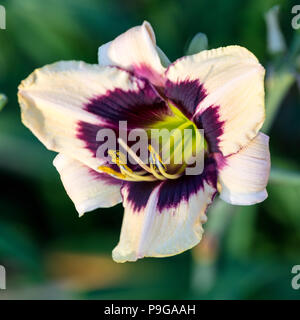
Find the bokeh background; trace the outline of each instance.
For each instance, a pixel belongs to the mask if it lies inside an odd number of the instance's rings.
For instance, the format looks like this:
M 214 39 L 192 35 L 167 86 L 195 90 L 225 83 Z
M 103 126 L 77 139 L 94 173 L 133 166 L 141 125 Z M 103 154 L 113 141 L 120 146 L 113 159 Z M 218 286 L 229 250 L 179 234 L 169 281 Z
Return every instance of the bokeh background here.
M 187 1 L 157 0 L 83 0 L 10 0 L 1 2 L 7 9 L 7 30 L 0 30 L 0 93 L 7 95 L 8 101 L 0 114 L 0 263 L 7 268 L 7 290 L 0 290 L 0 299 L 299 299 L 300 292 L 291 288 L 292 266 L 300 263 L 300 103 L 299 99 L 300 59 L 300 33 L 291 27 L 293 1 L 251 0 L 191 0 Z M 210 48 L 234 44 L 245 46 L 255 54 L 267 70 L 266 90 L 267 118 L 263 131 L 270 135 L 272 170 L 268 188 L 269 198 L 261 204 L 249 207 L 230 206 L 218 199 L 210 209 L 202 243 L 192 250 L 177 256 L 163 259 L 144 259 L 135 263 L 117 264 L 111 260 L 111 251 L 118 241 L 123 211 L 122 204 L 110 209 L 100 209 L 79 218 L 60 181 L 59 175 L 51 164 L 55 154 L 47 150 L 21 123 L 16 95 L 18 83 L 36 68 L 55 61 L 73 59 L 96 63 L 98 47 L 131 27 L 142 23 L 145 18 L 151 23 L 156 33 L 158 44 L 172 61 L 183 55 L 195 33 L 202 32 L 207 35 Z M 276 8 L 269 11 L 276 4 L 280 5 L 279 14 Z M 265 14 L 270 11 L 267 25 Z

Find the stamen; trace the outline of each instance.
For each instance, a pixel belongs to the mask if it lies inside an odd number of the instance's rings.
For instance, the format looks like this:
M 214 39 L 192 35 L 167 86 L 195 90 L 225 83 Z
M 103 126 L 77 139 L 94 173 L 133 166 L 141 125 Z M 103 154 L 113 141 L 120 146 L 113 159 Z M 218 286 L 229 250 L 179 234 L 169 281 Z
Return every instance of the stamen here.
M 182 175 L 177 173 L 175 174 L 168 174 L 166 171 L 166 167 L 162 161 L 161 157 L 160 156 L 154 149 L 150 144 L 148 147 L 150 154 L 150 163 L 153 167 L 153 164 L 157 167 L 160 172 L 162 176 L 168 179 L 176 179 L 180 177 Z
M 121 172 L 118 172 L 111 168 L 107 166 L 99 166 L 98 169 L 103 172 L 108 174 L 120 180 L 127 181 L 154 181 L 157 179 L 153 176 L 149 176 L 151 175 L 145 176 L 141 176 L 130 172 L 125 169 Z
M 109 154 L 113 163 L 117 164 L 123 174 L 122 170 L 123 171 L 130 172 L 132 173 L 132 171 L 126 164 L 126 156 L 122 153 L 119 151 L 112 150 L 108 150 L 108 154 Z
M 163 167 L 159 167 L 159 171 L 160 171 L 162 175 L 168 179 L 176 179 L 180 177 L 182 175 L 178 173 L 174 174 L 169 174 L 163 169 L 161 168 Z
M 152 181 L 156 180 L 154 176 L 150 175 L 144 176 L 137 174 L 130 169 L 129 167 L 120 165 L 120 168 L 123 175 L 124 173 L 124 175 L 132 178 L 136 180 L 134 181 Z
M 162 160 L 160 156 L 154 149 L 150 143 L 148 146 L 148 149 L 150 153 L 150 163 L 152 163 L 156 165 L 157 167 L 162 166 L 163 166 L 164 169 L 166 169 L 166 167 Z
M 128 153 L 144 170 L 152 174 L 151 168 L 150 168 L 146 165 L 143 162 L 134 152 L 122 139 L 118 138 L 118 141 L 119 143 Z
M 155 181 L 156 179 L 153 175 L 149 175 L 145 176 L 145 171 L 137 172 L 133 172 L 126 164 L 126 156 L 122 153 L 119 151 L 112 150 L 108 150 L 108 154 L 109 154 L 111 158 L 113 163 L 115 163 L 119 167 L 121 172 L 118 172 L 111 168 L 106 166 L 100 166 L 98 169 L 109 174 L 115 178 L 127 181 Z
M 112 160 L 112 162 L 118 165 L 122 173 L 126 172 L 126 174 L 131 173 L 132 175 L 133 171 L 126 165 L 126 156 L 122 153 L 119 151 L 112 150 L 108 150 L 108 154 L 109 154 Z M 135 175 L 142 176 L 147 172 L 143 171 L 139 171 L 134 173 Z
M 123 180 L 127 180 L 127 177 L 123 174 L 119 172 L 118 172 L 111 168 L 107 166 L 102 166 L 104 165 L 100 166 L 99 165 L 98 169 L 103 172 L 108 174 L 118 179 Z M 133 180 L 128 180 L 131 181 Z
M 158 166 L 162 165 L 165 166 L 162 161 L 159 155 L 157 154 L 158 161 L 156 159 L 153 152 L 155 151 L 151 145 L 148 145 L 148 149 L 150 152 L 149 160 L 150 164 L 151 171 L 152 173 L 157 179 L 162 180 L 166 180 L 166 178 L 158 173 L 157 171 L 159 170 Z
M 156 170 L 156 168 L 157 168 L 155 164 L 151 163 L 150 162 L 150 166 L 152 174 L 158 179 L 161 180 L 166 180 L 166 178 L 158 173 Z
M 123 140 L 119 138 L 118 141 L 120 145 L 125 149 L 140 166 L 144 171 L 133 172 L 133 170 L 126 165 L 126 156 L 119 151 L 112 150 L 108 150 L 108 154 L 109 154 L 113 162 L 120 168 L 120 172 L 117 171 L 107 166 L 102 166 L 98 167 L 99 170 L 108 174 L 118 179 L 126 181 L 150 181 L 172 179 L 176 179 L 180 177 L 181 173 L 170 174 L 166 172 L 166 168 L 167 169 L 160 156 L 154 149 L 150 144 L 148 147 L 150 154 L 149 158 L 150 162 L 150 167 L 145 164 Z M 152 175 L 145 175 L 146 172 L 150 173 Z
M 126 164 L 126 156 L 122 153 L 119 151 L 112 150 L 108 150 L 108 153 L 114 163 L 119 165 L 120 164 Z

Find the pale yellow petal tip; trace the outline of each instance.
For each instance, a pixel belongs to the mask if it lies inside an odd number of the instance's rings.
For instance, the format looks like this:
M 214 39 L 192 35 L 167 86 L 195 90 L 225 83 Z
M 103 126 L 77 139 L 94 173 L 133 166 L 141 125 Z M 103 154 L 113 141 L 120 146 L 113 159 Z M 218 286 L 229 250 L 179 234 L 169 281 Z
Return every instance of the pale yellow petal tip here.
M 144 20 L 142 25 L 141 28 L 144 29 L 150 38 L 153 44 L 155 45 L 156 43 L 156 39 L 154 31 L 151 25 L 148 21 Z
M 239 193 L 232 194 L 227 189 L 226 193 L 225 191 L 220 194 L 220 198 L 224 201 L 232 205 L 247 206 L 258 204 L 264 201 L 268 198 L 268 194 L 266 189 L 263 190 L 255 193 L 243 194 L 237 194 Z
M 86 209 L 79 205 L 75 205 L 75 208 L 77 212 L 79 218 L 81 218 L 87 211 Z
M 232 46 L 221 47 L 220 49 L 224 51 L 224 53 L 237 52 L 239 52 L 240 55 L 251 60 L 251 62 L 253 62 L 255 63 L 255 67 L 261 75 L 263 79 L 265 74 L 265 69 L 260 63 L 258 59 L 255 55 L 255 54 L 245 47 L 244 47 L 237 45 L 230 45 Z
M 245 47 L 238 45 L 231 45 L 219 48 L 225 51 L 238 51 L 242 54 L 249 57 L 253 58 L 257 63 L 258 61 L 258 60 L 256 56 L 248 49 Z
M 193 55 L 193 57 L 211 57 L 220 56 L 233 55 L 241 57 L 257 64 L 258 64 L 263 71 L 265 70 L 263 66 L 260 64 L 258 59 L 250 50 L 245 47 L 244 47 L 237 45 L 228 45 L 230 46 L 226 46 L 212 49 L 204 50 L 200 52 Z M 180 57 L 179 60 L 181 59 Z
M 136 254 L 135 252 L 128 253 L 124 254 L 121 254 L 118 248 L 115 248 L 112 253 L 112 259 L 117 263 L 134 262 L 138 260 L 139 259 Z
M 142 24 L 142 26 L 151 26 L 151 24 L 146 20 L 144 20 Z
M 75 205 L 76 210 L 78 214 L 79 219 L 80 218 L 85 215 L 85 214 L 93 211 L 99 208 L 100 207 L 96 204 L 90 203 L 89 204 L 85 203 L 83 203 Z M 106 206 L 109 207 L 111 206 Z
M 33 71 L 28 77 L 21 81 L 21 82 L 18 87 L 18 94 L 22 93 L 22 89 L 23 90 L 27 87 L 31 85 L 31 84 L 35 82 L 36 78 L 36 71 L 39 69 L 37 69 Z
M 53 73 L 61 71 L 75 70 L 79 70 L 85 68 L 91 68 L 98 65 L 94 64 L 89 64 L 83 61 L 69 60 L 60 60 L 62 61 L 58 61 L 43 66 L 35 69 L 28 77 L 21 81 L 21 82 L 18 87 L 18 90 L 24 89 L 28 87 L 29 87 L 36 82 L 38 76 L 44 72 L 45 73 Z
M 80 219 L 83 215 L 84 217 L 85 212 L 78 212 L 78 216 Z
M 182 253 L 191 249 L 200 243 L 204 231 L 202 227 L 201 228 L 199 235 L 198 233 L 195 240 L 185 246 L 183 244 L 183 247 L 165 251 L 166 252 L 145 252 L 127 251 L 123 251 L 120 247 L 119 249 L 119 244 L 112 252 L 112 258 L 115 262 L 120 263 L 131 262 L 135 262 L 138 260 L 145 258 L 163 258 L 170 257 L 181 254 Z M 206 217 L 205 220 L 207 220 Z

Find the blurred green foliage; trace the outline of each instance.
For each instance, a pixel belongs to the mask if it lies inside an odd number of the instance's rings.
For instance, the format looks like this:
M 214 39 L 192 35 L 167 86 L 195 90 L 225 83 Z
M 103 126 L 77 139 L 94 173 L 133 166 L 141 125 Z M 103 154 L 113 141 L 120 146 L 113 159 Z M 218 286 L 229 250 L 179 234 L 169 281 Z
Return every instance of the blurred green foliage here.
M 300 293 L 291 288 L 292 266 L 300 263 L 300 158 L 299 51 L 300 41 L 299 32 L 292 29 L 291 25 L 293 1 L 254 0 L 208 1 L 110 0 L 48 0 L 10 0 L 1 2 L 7 9 L 7 30 L 0 30 L 0 91 L 8 97 L 8 104 L 0 113 L 0 177 L 1 181 L 0 206 L 0 263 L 7 268 L 7 290 L 0 292 L 0 299 L 21 298 L 26 299 L 51 298 L 116 299 L 152 298 L 159 299 L 251 299 L 299 299 Z M 269 197 L 264 203 L 250 207 L 234 207 L 217 200 L 209 211 L 204 240 L 193 250 L 174 257 L 162 259 L 150 259 L 119 265 L 110 260 L 111 251 L 118 240 L 123 210 L 121 205 L 110 209 L 100 209 L 79 219 L 71 202 L 67 196 L 52 163 L 54 153 L 47 151 L 21 123 L 16 96 L 18 83 L 37 67 L 59 60 L 73 59 L 96 63 L 98 46 L 147 19 L 155 30 L 158 44 L 172 61 L 183 55 L 195 33 L 202 32 L 207 35 L 209 48 L 235 44 L 245 46 L 255 54 L 267 70 L 266 90 L 267 116 L 264 129 L 271 137 L 272 172 L 268 189 Z M 269 49 L 264 14 L 276 4 L 280 5 L 279 20 L 287 47 L 276 53 Z

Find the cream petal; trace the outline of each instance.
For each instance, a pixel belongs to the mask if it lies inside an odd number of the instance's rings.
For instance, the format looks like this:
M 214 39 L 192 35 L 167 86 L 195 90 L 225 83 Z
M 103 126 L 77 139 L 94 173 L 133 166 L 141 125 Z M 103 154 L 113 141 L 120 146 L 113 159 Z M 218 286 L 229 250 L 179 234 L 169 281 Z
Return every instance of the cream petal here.
M 219 173 L 219 181 L 221 188 L 220 197 L 227 202 L 236 205 L 250 205 L 264 201 L 268 195 L 266 190 L 266 186 L 268 181 L 270 169 L 269 137 L 263 133 L 259 133 L 249 144 L 237 153 L 227 157 L 223 160 L 219 161 L 220 168 Z
M 113 251 L 113 259 L 117 262 L 135 261 L 144 257 L 163 257 L 175 255 L 189 249 L 198 244 L 202 237 L 203 231 L 202 224 L 207 221 L 205 213 L 215 194 L 216 188 L 208 181 L 202 180 L 201 186 L 199 185 L 197 191 L 194 188 L 187 200 L 186 195 L 191 189 L 181 183 L 179 197 L 181 200 L 174 196 L 175 192 L 171 189 L 162 190 L 163 186 L 162 184 L 155 187 L 150 194 L 145 205 L 138 209 L 136 204 L 141 203 L 142 199 L 145 195 L 145 191 L 132 200 L 132 194 L 128 194 L 130 190 L 126 187 L 122 189 L 123 203 L 125 209 L 120 239 L 119 243 Z M 167 199 L 164 205 L 162 197 L 169 197 L 172 193 L 173 199 Z M 171 202 L 178 201 L 175 205 Z
M 124 94 L 129 91 L 144 94 L 141 99 L 147 94 L 142 91 L 146 84 L 141 80 L 134 77 L 128 72 L 112 67 L 101 67 L 97 65 L 90 65 L 83 62 L 69 61 L 61 61 L 36 70 L 20 84 L 18 95 L 22 113 L 22 121 L 38 138 L 48 149 L 66 154 L 95 169 L 102 163 L 89 148 L 88 143 L 96 145 L 96 132 L 108 122 L 102 115 L 115 111 L 108 107 L 108 111 L 102 110 L 105 106 L 92 105 L 92 108 L 88 109 L 92 101 L 106 97 L 108 92 L 120 92 Z M 86 141 L 82 137 L 81 123 L 87 124 L 85 130 L 89 133 L 93 127 L 92 141 Z M 126 106 L 121 105 L 119 96 L 114 104 L 120 106 L 121 110 L 126 111 Z M 150 87 L 149 91 L 155 99 Z M 102 111 L 100 116 L 97 111 Z
M 121 182 L 103 173 L 97 172 L 84 165 L 80 162 L 62 154 L 58 154 L 54 160 L 53 163 L 60 175 L 63 184 L 68 195 L 73 202 L 80 216 L 87 212 L 100 208 L 110 207 L 122 202 L 120 190 Z
M 214 129 L 217 135 L 219 147 L 224 156 L 237 152 L 240 148 L 244 146 L 256 136 L 263 123 L 265 115 L 264 104 L 264 69 L 259 63 L 256 57 L 245 48 L 237 46 L 229 46 L 227 47 L 210 50 L 206 50 L 194 55 L 182 58 L 170 65 L 166 72 L 166 76 L 171 83 L 178 84 L 195 81 L 197 81 L 199 86 L 198 93 L 203 98 L 193 101 L 199 101 L 198 105 L 193 106 L 194 110 L 193 120 L 202 121 L 201 116 L 209 109 L 215 110 L 218 116 L 218 122 L 215 129 L 208 124 L 211 135 Z M 191 104 L 193 97 L 186 97 L 187 103 Z M 195 90 L 194 95 L 198 94 Z
M 99 47 L 98 54 L 98 61 L 101 66 L 114 65 L 133 71 L 137 74 L 147 77 L 152 83 L 159 84 L 162 82 L 161 76 L 165 69 L 161 63 L 160 55 L 162 56 L 165 63 L 168 63 L 168 60 L 164 54 L 156 46 L 155 34 L 150 24 L 145 21 L 141 26 L 137 26 L 130 29 L 113 40 Z

